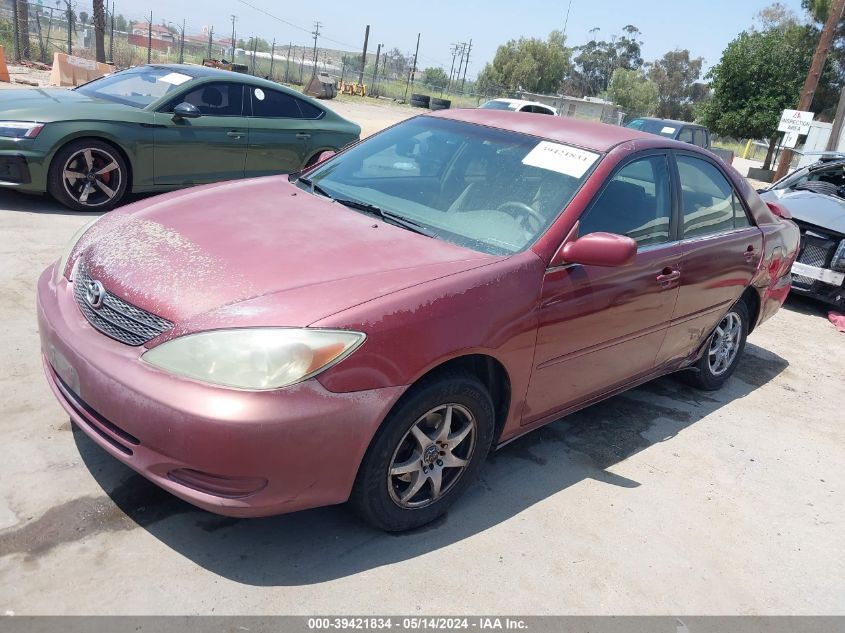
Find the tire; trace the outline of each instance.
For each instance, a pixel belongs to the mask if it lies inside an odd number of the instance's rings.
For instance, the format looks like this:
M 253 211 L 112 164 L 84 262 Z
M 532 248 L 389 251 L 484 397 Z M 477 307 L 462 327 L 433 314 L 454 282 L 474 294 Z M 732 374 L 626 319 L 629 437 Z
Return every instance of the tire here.
M 449 109 L 451 106 L 451 100 L 438 98 L 431 98 L 430 103 L 430 109 L 434 111 L 439 110 Z
M 417 101 L 425 104 L 425 107 L 428 107 L 431 99 L 430 95 L 426 95 L 417 93 L 411 93 L 411 101 Z
M 65 206 L 76 211 L 108 211 L 120 203 L 128 188 L 128 169 L 120 151 L 110 144 L 96 139 L 83 139 L 66 144 L 56 153 L 49 168 L 47 189 L 50 194 Z M 69 173 L 80 174 L 81 177 L 64 177 Z M 104 169 L 109 170 L 97 174 Z
M 411 107 L 428 109 L 429 108 L 429 104 L 427 103 L 412 99 L 410 102 Z
M 416 386 L 395 406 L 374 438 L 360 467 L 350 499 L 350 505 L 361 518 L 373 526 L 389 532 L 409 530 L 426 524 L 443 515 L 478 474 L 490 449 L 494 431 L 494 408 L 489 393 L 476 378 L 463 374 L 446 374 Z M 451 425 L 442 436 L 448 411 Z M 401 471 L 392 474 L 391 468 Z
M 830 196 L 839 196 L 839 189 L 835 184 L 825 181 L 807 181 L 794 186 L 793 189 L 798 190 L 803 190 Z
M 685 379 L 694 386 L 702 390 L 713 391 L 721 388 L 734 372 L 745 347 L 749 324 L 749 315 L 747 305 L 744 300 L 740 300 L 731 308 L 708 339 L 701 358 L 693 366 L 694 371 L 683 372 Z M 738 323 L 739 331 L 735 335 L 720 339 L 720 332 L 727 330 L 728 334 Z M 730 350 L 725 357 L 726 350 Z

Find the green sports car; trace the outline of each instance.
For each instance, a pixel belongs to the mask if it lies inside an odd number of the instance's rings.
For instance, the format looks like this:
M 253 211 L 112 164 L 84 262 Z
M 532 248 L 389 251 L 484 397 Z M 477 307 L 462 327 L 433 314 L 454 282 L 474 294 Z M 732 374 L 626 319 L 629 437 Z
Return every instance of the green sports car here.
M 224 180 L 298 171 L 316 161 L 322 152 L 341 148 L 359 139 L 360 127 L 332 112 L 318 102 L 275 83 L 241 74 L 194 65 L 146 65 L 114 73 L 73 89 L 4 90 L 0 94 L 0 185 L 28 192 L 48 192 L 65 205 L 76 210 L 109 210 L 129 192 L 153 192 Z

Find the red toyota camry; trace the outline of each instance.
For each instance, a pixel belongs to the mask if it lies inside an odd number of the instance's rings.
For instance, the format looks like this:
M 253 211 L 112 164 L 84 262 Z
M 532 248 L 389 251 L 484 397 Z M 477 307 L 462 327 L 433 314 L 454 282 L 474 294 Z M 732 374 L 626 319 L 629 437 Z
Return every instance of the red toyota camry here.
M 490 450 L 557 418 L 652 378 L 682 370 L 703 389 L 715 389 L 729 379 L 742 353 L 747 334 L 781 307 L 790 287 L 790 267 L 798 248 L 799 231 L 775 205 L 767 206 L 737 173 L 705 150 L 633 130 L 549 116 L 467 109 L 421 116 L 396 125 L 299 174 L 210 185 L 144 200 L 104 216 L 78 234 L 63 257 L 42 274 L 38 288 L 38 314 L 45 371 L 57 398 L 78 426 L 106 451 L 170 492 L 209 511 L 234 516 L 269 515 L 348 501 L 366 520 L 388 531 L 413 528 L 439 517 L 475 478 Z

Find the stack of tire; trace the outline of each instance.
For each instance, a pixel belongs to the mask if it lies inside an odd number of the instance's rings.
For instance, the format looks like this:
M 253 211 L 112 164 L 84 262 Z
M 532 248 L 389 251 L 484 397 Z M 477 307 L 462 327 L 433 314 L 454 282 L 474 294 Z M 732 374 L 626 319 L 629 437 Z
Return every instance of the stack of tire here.
M 438 110 L 449 109 L 451 105 L 451 101 L 447 99 L 442 99 L 428 96 L 428 95 L 413 93 L 411 96 L 410 103 L 412 107 L 423 108 L 434 110 Z

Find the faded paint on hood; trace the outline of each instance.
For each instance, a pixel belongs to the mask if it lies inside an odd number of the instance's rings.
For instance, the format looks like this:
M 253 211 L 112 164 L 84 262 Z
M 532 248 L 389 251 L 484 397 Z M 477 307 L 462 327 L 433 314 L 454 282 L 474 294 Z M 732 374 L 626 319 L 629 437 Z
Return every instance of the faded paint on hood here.
M 834 197 L 807 191 L 783 189 L 765 191 L 761 196 L 764 200 L 774 201 L 784 205 L 789 211 L 794 219 L 845 235 L 845 201 Z
M 138 306 L 182 325 L 177 331 L 225 327 L 227 323 L 304 326 L 336 312 L 407 287 L 473 268 L 500 259 L 410 232 L 306 192 L 288 183 L 284 176 L 217 184 L 168 194 L 133 204 L 98 221 L 82 238 L 74 252 L 81 253 L 89 273 L 113 293 Z

